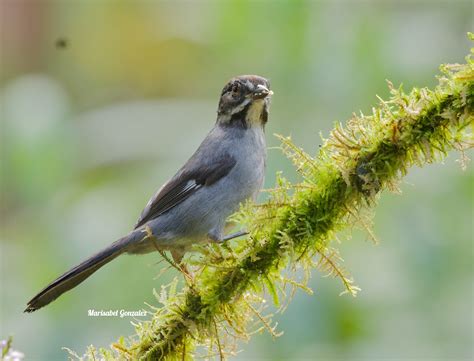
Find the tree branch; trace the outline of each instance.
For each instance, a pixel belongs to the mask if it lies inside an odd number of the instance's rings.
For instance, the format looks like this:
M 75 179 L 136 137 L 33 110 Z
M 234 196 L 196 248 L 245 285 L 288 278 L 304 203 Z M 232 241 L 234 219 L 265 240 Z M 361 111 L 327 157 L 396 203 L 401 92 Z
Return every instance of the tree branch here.
M 210 354 L 224 356 L 233 353 L 232 338 L 248 339 L 252 333 L 262 327 L 277 336 L 271 315 L 264 315 L 263 293 L 268 291 L 276 304 L 282 307 L 280 298 L 289 301 L 296 288 L 307 290 L 306 283 L 313 268 L 317 268 L 340 279 L 346 292 L 356 296 L 358 289 L 342 267 L 338 251 L 330 246 L 338 230 L 358 224 L 370 228 L 370 213 L 382 189 L 394 190 L 398 181 L 414 165 L 421 166 L 441 159 L 451 150 L 459 150 L 465 160 L 464 150 L 472 146 L 472 135 L 467 132 L 472 130 L 474 109 L 474 63 L 469 56 L 466 64 L 442 66 L 443 74 L 435 91 L 425 89 L 414 89 L 408 94 L 390 84 L 391 98 L 387 101 L 380 100 L 379 106 L 369 115 L 353 115 L 345 127 L 337 124 L 315 158 L 293 144 L 289 138 L 280 137 L 283 150 L 293 162 L 302 178 L 300 184 L 291 184 L 279 176 L 276 188 L 270 191 L 270 200 L 262 205 L 247 204 L 234 218 L 251 232 L 248 238 L 223 246 L 211 245 L 200 247 L 199 272 L 193 285 L 176 292 L 177 281 L 164 288 L 158 297 L 163 306 L 156 309 L 150 320 L 136 324 L 137 337 L 128 341 L 122 340 L 115 345 L 113 350 L 103 350 L 103 355 L 112 358 L 155 360 L 166 359 L 183 359 L 195 354 L 197 346 L 201 345 Z M 298 280 L 295 271 L 298 266 L 305 270 L 303 280 Z

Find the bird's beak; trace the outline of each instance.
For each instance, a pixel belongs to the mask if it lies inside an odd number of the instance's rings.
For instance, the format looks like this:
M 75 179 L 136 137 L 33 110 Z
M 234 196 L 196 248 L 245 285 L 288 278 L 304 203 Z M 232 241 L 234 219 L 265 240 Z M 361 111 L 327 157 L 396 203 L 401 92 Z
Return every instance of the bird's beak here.
M 274 92 L 270 90 L 261 84 L 260 83 L 251 95 L 252 99 L 256 100 L 259 99 L 263 99 L 267 97 L 267 96 L 271 96 L 273 93 Z

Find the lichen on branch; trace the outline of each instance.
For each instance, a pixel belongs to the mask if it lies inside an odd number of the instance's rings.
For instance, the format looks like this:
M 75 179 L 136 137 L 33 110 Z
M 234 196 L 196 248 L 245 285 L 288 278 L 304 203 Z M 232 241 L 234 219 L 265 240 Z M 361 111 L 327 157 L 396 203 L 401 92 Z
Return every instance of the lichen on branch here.
M 415 89 L 407 93 L 389 83 L 391 97 L 388 101 L 381 100 L 369 115 L 354 115 L 345 125 L 337 124 L 314 157 L 292 143 L 291 139 L 279 136 L 282 150 L 292 161 L 301 176 L 301 181 L 294 185 L 278 175 L 275 189 L 269 190 L 270 198 L 265 204 L 246 204 L 233 218 L 240 226 L 249 230 L 249 237 L 222 245 L 199 246 L 199 258 L 194 261 L 195 281 L 179 289 L 177 280 L 155 294 L 162 307 L 152 308 L 150 320 L 135 324 L 136 335 L 126 340 L 122 338 L 109 349 L 100 351 L 104 359 L 137 359 L 150 360 L 190 358 L 203 351 L 206 357 L 223 357 L 235 353 L 235 340 L 248 340 L 252 334 L 265 329 L 275 337 L 279 335 L 271 315 L 265 311 L 264 292 L 268 293 L 280 310 L 285 308 L 297 288 L 312 293 L 306 285 L 312 269 L 316 268 L 339 279 L 342 283 L 343 292 L 356 296 L 359 289 L 341 265 L 342 260 L 333 241 L 338 231 L 357 224 L 367 229 L 370 236 L 370 214 L 382 190 L 397 190 L 397 183 L 413 165 L 419 166 L 441 160 L 451 150 L 461 151 L 461 160 L 464 166 L 467 159 L 463 151 L 473 146 L 472 127 L 474 118 L 474 63 L 470 55 L 465 64 L 445 65 L 441 67 L 443 73 L 435 90 Z M 85 357 L 93 359 L 97 351 L 91 347 Z M 295 272 L 299 268 L 305 272 Z

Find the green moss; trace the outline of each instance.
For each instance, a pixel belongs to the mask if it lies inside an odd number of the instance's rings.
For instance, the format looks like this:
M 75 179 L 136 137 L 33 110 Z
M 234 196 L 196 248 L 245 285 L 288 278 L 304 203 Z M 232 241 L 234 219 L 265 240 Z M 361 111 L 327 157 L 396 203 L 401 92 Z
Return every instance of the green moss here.
M 282 309 L 298 287 L 310 293 L 306 285 L 311 270 L 317 268 L 340 279 L 346 292 L 355 296 L 359 290 L 341 266 L 341 258 L 331 242 L 337 232 L 356 223 L 370 231 L 370 209 L 374 207 L 381 191 L 396 189 L 397 182 L 414 165 L 421 166 L 441 159 L 452 149 L 462 152 L 472 145 L 472 136 L 467 132 L 472 129 L 474 104 L 474 63 L 468 56 L 466 64 L 441 66 L 443 73 L 435 90 L 414 89 L 408 94 L 390 84 L 391 98 L 387 101 L 382 100 L 370 115 L 355 115 L 344 126 L 337 124 L 317 155 L 313 157 L 294 145 L 289 138 L 280 137 L 284 153 L 290 158 L 301 175 L 301 183 L 292 185 L 278 174 L 276 188 L 272 190 L 270 200 L 262 205 L 247 204 L 234 216 L 235 220 L 250 231 L 248 239 L 223 246 L 213 245 L 198 247 L 202 256 L 195 266 L 199 271 L 194 284 L 178 291 L 176 281 L 156 296 L 163 306 L 154 310 L 151 319 L 136 325 L 136 336 L 115 345 L 112 350 L 103 353 L 105 358 L 142 359 L 147 360 L 192 358 L 198 345 L 204 346 L 209 355 L 224 355 L 233 353 L 233 338 L 247 338 L 260 327 L 277 336 L 271 317 L 265 312 L 262 294 L 267 291 Z M 293 270 L 300 266 L 306 271 L 303 281 L 282 274 L 282 269 Z M 260 325 L 255 329 L 255 321 Z

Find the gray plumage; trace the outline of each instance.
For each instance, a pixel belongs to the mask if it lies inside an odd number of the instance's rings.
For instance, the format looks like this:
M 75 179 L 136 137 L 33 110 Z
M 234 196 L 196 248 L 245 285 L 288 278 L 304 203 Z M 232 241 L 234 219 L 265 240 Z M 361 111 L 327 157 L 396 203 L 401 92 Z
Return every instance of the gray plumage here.
M 56 279 L 28 302 L 25 312 L 32 312 L 48 304 L 65 292 L 76 286 L 104 265 L 123 253 L 140 254 L 155 251 L 157 247 L 162 250 L 170 250 L 175 260 L 179 262 L 184 254 L 193 244 L 209 241 L 219 242 L 223 240 L 226 218 L 237 210 L 240 204 L 248 199 L 256 197 L 263 184 L 265 168 L 266 154 L 264 127 L 268 117 L 269 101 L 271 93 L 267 79 L 257 76 L 241 76 L 232 79 L 223 89 L 219 104 L 217 122 L 196 151 L 181 169 L 152 197 L 143 211 L 133 231 Z M 150 231 L 153 237 L 149 237 Z

